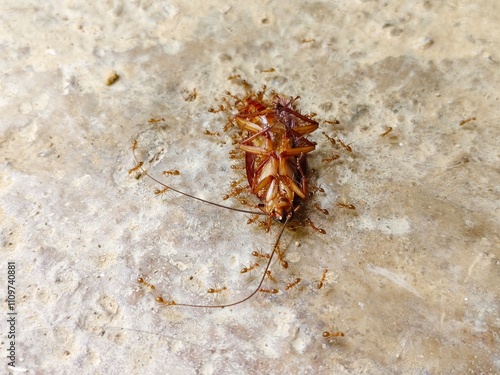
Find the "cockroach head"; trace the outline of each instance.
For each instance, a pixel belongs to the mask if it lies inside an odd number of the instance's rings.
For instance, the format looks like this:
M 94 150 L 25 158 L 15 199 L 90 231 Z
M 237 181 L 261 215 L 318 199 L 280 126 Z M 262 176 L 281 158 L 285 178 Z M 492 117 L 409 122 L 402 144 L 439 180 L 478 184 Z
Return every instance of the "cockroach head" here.
M 272 216 L 274 220 L 282 224 L 286 222 L 286 220 L 287 216 L 285 215 L 274 212 L 273 212 Z
M 273 208 L 271 212 L 271 217 L 276 221 L 283 224 L 284 223 L 288 221 L 292 218 L 294 212 L 292 208 L 292 206 L 287 199 L 283 200 L 287 202 L 282 202 L 274 207 Z

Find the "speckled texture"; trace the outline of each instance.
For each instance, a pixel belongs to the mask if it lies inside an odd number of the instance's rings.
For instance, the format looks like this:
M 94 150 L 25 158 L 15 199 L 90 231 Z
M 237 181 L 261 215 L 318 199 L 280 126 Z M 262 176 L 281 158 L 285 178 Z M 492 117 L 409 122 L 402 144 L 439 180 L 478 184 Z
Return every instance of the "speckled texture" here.
M 1 43 L 0 194 L 1 294 L 5 300 L 7 259 L 17 262 L 17 366 L 33 374 L 130 374 L 363 373 L 379 374 L 500 373 L 499 155 L 500 135 L 498 29 L 500 9 L 497 1 L 439 3 L 427 1 L 360 2 L 230 2 L 223 6 L 213 2 L 108 2 L 90 7 L 79 1 L 2 4 L 0 32 Z M 269 251 L 279 228 L 276 224 L 270 234 L 246 223 L 250 215 L 215 208 L 169 193 L 157 197 L 153 181 L 127 173 L 135 165 L 130 147 L 137 138 L 139 158 L 155 157 L 151 172 L 179 188 L 214 202 L 222 202 L 231 180 L 244 177 L 227 154 L 234 147 L 226 136 L 210 137 L 203 131 L 223 131 L 224 115 L 207 112 L 226 91 L 242 92 L 226 78 L 238 73 L 254 84 L 300 98 L 302 112 L 316 112 L 321 119 L 340 119 L 340 125 L 325 123 L 310 138 L 319 144 L 309 163 L 316 171 L 311 182 L 324 188 L 314 201 L 331 212 L 326 216 L 309 206 L 311 219 L 328 232 L 323 236 L 311 230 L 287 231 L 282 241 L 290 267 L 284 271 L 276 262 L 272 267 L 279 295 L 260 294 L 240 306 L 218 310 L 163 307 L 155 302 L 151 293 L 135 281 L 143 274 L 163 296 L 184 302 L 231 302 L 253 288 L 259 274 L 241 275 L 240 268 L 253 262 L 252 250 Z M 336 148 L 322 135 L 323 131 L 352 145 L 352 154 Z M 344 338 L 324 340 L 325 331 L 343 330 Z M 225 286 L 230 289 L 215 298 L 205 291 Z M 285 285 L 300 276 L 299 287 L 285 292 Z M 336 202 L 354 203 L 356 211 L 337 208 Z M 181 176 L 161 176 L 165 169 L 180 169 Z M 329 269 L 322 289 L 315 288 L 325 268 Z M 342 158 L 327 165 L 322 159 L 338 153 Z M 120 77 L 112 86 L 105 83 L 115 71 Z M 2 332 L 0 350 L 6 353 L 7 336 Z M 166 119 L 158 124 L 147 123 L 151 117 Z M 477 119 L 460 126 L 460 121 L 473 116 Z M 3 373 L 7 370 L 5 357 L 0 364 Z M 380 136 L 389 126 L 394 130 L 386 136 Z M 188 96 L 197 89 L 195 101 Z M 224 202 L 238 206 L 237 200 Z

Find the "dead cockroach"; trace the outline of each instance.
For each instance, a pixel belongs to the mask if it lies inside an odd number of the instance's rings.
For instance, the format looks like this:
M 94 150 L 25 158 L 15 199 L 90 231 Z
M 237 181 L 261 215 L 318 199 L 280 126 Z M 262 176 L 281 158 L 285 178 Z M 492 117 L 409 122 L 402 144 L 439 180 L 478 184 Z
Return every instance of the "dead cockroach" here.
M 280 240 L 286 227 L 301 208 L 308 195 L 306 168 L 306 155 L 316 149 L 316 144 L 307 139 L 307 136 L 316 130 L 319 124 L 308 115 L 302 114 L 295 109 L 295 102 L 300 97 L 290 98 L 274 93 L 270 99 L 264 99 L 265 86 L 263 91 L 257 93 L 249 92 L 249 84 L 235 76 L 247 90 L 247 94 L 243 99 L 227 94 L 236 101 L 232 106 L 225 100 L 226 106 L 219 104 L 219 110 L 211 108 L 211 112 L 223 111 L 229 108 L 238 111 L 229 122 L 237 124 L 240 128 L 238 143 L 240 148 L 244 153 L 246 175 L 251 193 L 257 196 L 261 202 L 258 206 L 261 212 L 233 208 L 205 200 L 174 188 L 149 175 L 137 158 L 136 153 L 137 141 L 132 148 L 137 165 L 131 171 L 139 170 L 166 189 L 196 200 L 218 207 L 249 214 L 267 216 L 266 226 L 268 231 L 273 220 L 282 224 L 275 241 L 257 286 L 245 298 L 226 304 L 210 305 L 187 303 L 178 303 L 172 300 L 165 300 L 160 296 L 156 297 L 157 301 L 169 306 L 179 306 L 209 308 L 221 308 L 237 305 L 248 300 L 259 292 L 276 294 L 279 290 L 262 288 L 275 253 L 284 269 L 289 267 L 280 248 Z M 323 235 L 327 232 L 316 227 L 308 217 L 306 223 Z M 246 273 L 260 265 L 256 263 L 242 269 L 240 273 Z M 141 277 L 139 283 L 148 285 Z M 296 279 L 293 286 L 301 280 Z
M 392 127 L 388 127 L 386 131 L 380 135 L 382 136 L 380 137 L 383 137 L 390 133 L 393 129 Z
M 459 123 L 460 126 L 462 126 L 472 121 L 475 121 L 476 119 L 476 117 L 469 117 L 469 118 L 461 120 Z
M 323 272 L 321 279 L 317 284 L 317 289 L 321 289 L 323 287 L 326 276 L 326 274 L 328 271 L 328 269 L 325 269 Z
M 335 204 L 337 205 L 337 206 L 341 208 L 345 208 L 347 209 L 354 210 L 357 208 L 354 205 L 350 204 L 348 204 L 339 202 Z

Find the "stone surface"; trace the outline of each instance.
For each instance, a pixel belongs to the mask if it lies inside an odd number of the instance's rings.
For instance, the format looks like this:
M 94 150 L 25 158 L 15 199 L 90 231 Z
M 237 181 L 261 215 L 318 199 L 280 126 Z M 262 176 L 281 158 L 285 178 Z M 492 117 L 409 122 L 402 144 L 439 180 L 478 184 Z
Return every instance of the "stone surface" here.
M 7 260 L 16 263 L 16 366 L 34 374 L 80 373 L 84 374 L 163 373 L 207 374 L 500 373 L 499 149 L 500 135 L 498 29 L 500 9 L 497 1 L 439 3 L 427 1 L 359 2 L 226 2 L 107 2 L 94 6 L 78 1 L 3 4 L 0 22 L 3 57 L 1 63 L 0 176 L 2 301 L 7 290 Z M 271 266 L 278 295 L 259 294 L 240 306 L 213 310 L 166 307 L 155 302 L 152 292 L 135 281 L 140 274 L 157 286 L 156 293 L 180 302 L 220 303 L 233 301 L 255 288 L 260 273 L 240 274 L 240 269 L 254 262 L 252 251 L 270 251 L 280 225 L 275 224 L 270 234 L 246 222 L 250 216 L 179 197 L 173 192 L 155 196 L 155 182 L 127 173 L 135 164 L 131 150 L 133 140 L 139 140 L 138 157 L 154 161 L 149 172 L 178 188 L 208 200 L 239 207 L 238 200 L 222 201 L 233 179 L 243 178 L 243 171 L 232 169 L 228 152 L 235 147 L 224 133 L 225 115 L 207 112 L 226 91 L 243 92 L 226 77 L 239 74 L 253 84 L 293 96 L 299 95 L 302 113 L 315 112 L 321 119 L 341 121 L 339 126 L 324 122 L 310 138 L 319 144 L 311 155 L 312 183 L 324 188 L 313 201 L 331 212 L 326 216 L 309 206 L 310 218 L 328 233 L 323 236 L 312 230 L 286 231 L 282 242 L 290 267 Z M 321 133 L 341 138 L 353 148 L 352 154 L 332 145 Z M 5 311 L 0 348 L 5 355 L 8 345 Z M 344 331 L 345 337 L 324 340 L 323 331 Z M 229 289 L 214 297 L 205 291 L 225 286 Z M 303 282 L 287 292 L 285 286 L 299 276 Z M 179 169 L 180 176 L 162 176 L 161 170 Z M 356 211 L 339 208 L 337 202 L 355 204 Z M 342 156 L 333 163 L 321 162 L 335 153 Z M 315 286 L 327 268 L 323 289 Z M 204 135 L 204 130 L 223 133 L 220 137 Z M 165 118 L 165 122 L 149 123 L 149 118 Z M 120 78 L 108 86 L 115 72 Z

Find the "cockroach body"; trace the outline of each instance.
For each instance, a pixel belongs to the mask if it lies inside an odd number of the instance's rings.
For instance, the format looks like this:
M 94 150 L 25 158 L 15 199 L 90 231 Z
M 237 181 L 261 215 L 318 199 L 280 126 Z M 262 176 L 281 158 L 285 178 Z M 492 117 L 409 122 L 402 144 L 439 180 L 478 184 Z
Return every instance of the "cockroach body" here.
M 318 128 L 317 122 L 293 110 L 293 102 L 297 99 L 286 99 L 276 94 L 272 106 L 266 106 L 263 102 L 250 97 L 244 100 L 239 112 L 235 117 L 236 123 L 244 130 L 248 131 L 252 135 L 240 144 L 240 148 L 245 151 L 245 161 L 247 178 L 252 191 L 263 203 L 262 210 L 272 218 L 279 222 L 284 223 L 292 218 L 293 213 L 301 207 L 297 200 L 305 199 L 307 192 L 305 170 L 305 155 L 315 149 L 315 144 L 304 137 Z
M 266 226 L 268 231 L 273 220 L 283 224 L 278 234 L 270 255 L 266 256 L 267 261 L 258 284 L 248 296 L 235 302 L 217 305 L 209 305 L 185 303 L 178 303 L 172 300 L 165 300 L 160 296 L 156 297 L 157 301 L 169 306 L 179 306 L 209 308 L 220 308 L 237 305 L 249 299 L 259 292 L 276 294 L 278 289 L 262 289 L 275 253 L 284 269 L 289 265 L 283 258 L 283 253 L 280 249 L 280 239 L 287 225 L 295 214 L 302 206 L 307 196 L 306 155 L 315 150 L 316 144 L 305 138 L 319 127 L 318 122 L 296 110 L 294 104 L 299 97 L 289 98 L 276 94 L 269 100 L 264 100 L 264 91 L 256 93 L 249 93 L 242 99 L 226 93 L 236 100 L 234 106 L 229 105 L 227 109 L 234 109 L 238 112 L 228 121 L 231 127 L 235 122 L 243 132 L 243 138 L 239 138 L 239 146 L 244 153 L 246 175 L 251 192 L 257 196 L 261 202 L 258 206 L 262 212 L 237 209 L 204 200 L 171 187 L 148 174 L 136 157 L 137 140 L 134 144 L 133 149 L 137 165 L 130 172 L 140 169 L 147 176 L 164 187 L 162 191 L 170 190 L 191 198 L 219 207 L 256 215 L 264 215 L 268 217 Z M 258 262 L 248 267 L 243 267 L 241 274 L 258 267 Z M 307 218 L 307 223 L 324 235 L 324 230 L 317 228 Z M 236 192 L 229 195 L 238 195 L 243 190 L 235 187 Z M 140 277 L 139 283 L 153 288 Z M 212 108 L 211 112 L 218 112 Z

